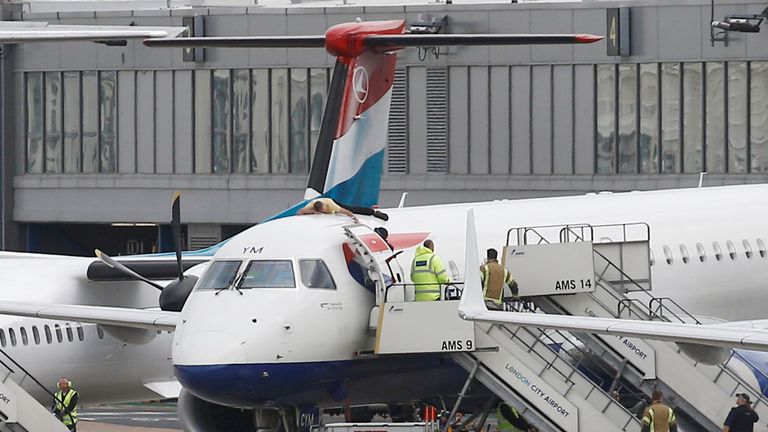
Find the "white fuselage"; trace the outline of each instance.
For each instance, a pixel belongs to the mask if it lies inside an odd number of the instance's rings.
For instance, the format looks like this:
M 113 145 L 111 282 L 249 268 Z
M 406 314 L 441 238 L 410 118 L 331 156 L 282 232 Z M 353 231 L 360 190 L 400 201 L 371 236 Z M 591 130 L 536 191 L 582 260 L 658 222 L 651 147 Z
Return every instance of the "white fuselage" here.
M 292 216 L 255 226 L 228 241 L 213 259 L 239 262 L 239 274 L 244 272 L 251 261 L 287 260 L 292 263 L 296 283 L 289 287 L 267 287 L 220 291 L 195 289 L 185 306 L 174 338 L 173 357 L 178 379 L 192 392 L 210 401 L 237 406 L 254 406 L 272 400 L 306 401 L 324 392 L 329 396 L 342 381 L 352 387 L 360 375 L 380 374 L 385 382 L 397 382 L 396 374 L 432 369 L 436 366 L 412 360 L 399 363 L 395 356 L 371 361 L 357 354 L 372 349 L 373 339 L 366 332 L 374 296 L 350 275 L 342 248 L 346 240 L 342 226 L 351 222 L 341 215 Z M 768 256 L 764 250 L 763 215 L 768 214 L 768 185 L 746 186 L 616 194 L 591 194 L 584 196 L 388 209 L 389 222 L 363 216 L 360 221 L 372 227 L 385 226 L 391 235 L 426 231 L 445 265 L 454 262 L 462 280 L 464 273 L 466 214 L 471 207 L 476 215 L 479 252 L 491 247 L 501 250 L 510 228 L 588 223 L 593 225 L 644 222 L 650 226 L 650 245 L 655 261 L 652 270 L 654 296 L 671 297 L 691 313 L 729 320 L 759 319 L 765 317 L 761 290 L 768 277 Z M 308 276 L 299 271 L 301 259 L 319 259 L 326 263 L 337 289 L 313 289 L 301 280 Z M 410 246 L 398 259 L 407 276 L 415 248 Z M 681 244 L 688 250 L 687 264 L 681 259 Z M 717 259 L 714 243 L 722 250 Z M 665 245 L 671 253 L 668 265 Z M 748 258 L 745 245 L 752 251 Z
M 49 391 L 55 392 L 58 377 L 67 376 L 79 392 L 82 404 L 156 399 L 162 397 L 148 388 L 144 384 L 174 381 L 170 358 L 171 333 L 137 330 L 129 334 L 115 333 L 115 329 L 88 324 L 6 316 L 0 316 L 0 348 L 43 384 Z M 158 291 L 142 282 L 93 282 L 86 278 L 87 267 L 95 258 L 9 253 L 0 253 L 0 295 L 4 300 L 64 304 L 104 305 L 142 308 L 157 307 Z M 25 375 L 4 356 L 0 355 L 0 359 L 15 371 L 13 378 L 35 397 L 46 405 L 51 397 Z

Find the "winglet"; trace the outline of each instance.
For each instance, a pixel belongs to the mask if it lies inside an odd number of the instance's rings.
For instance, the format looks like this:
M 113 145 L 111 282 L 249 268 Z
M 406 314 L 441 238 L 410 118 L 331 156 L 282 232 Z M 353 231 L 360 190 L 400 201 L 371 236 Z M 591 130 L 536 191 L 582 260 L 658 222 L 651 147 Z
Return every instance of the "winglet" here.
M 487 312 L 482 297 L 481 277 L 479 268 L 480 264 L 475 219 L 474 209 L 470 208 L 467 213 L 466 224 L 465 259 L 465 279 L 463 293 L 458 308 L 458 313 L 460 317 L 466 320 L 472 320 L 480 313 Z

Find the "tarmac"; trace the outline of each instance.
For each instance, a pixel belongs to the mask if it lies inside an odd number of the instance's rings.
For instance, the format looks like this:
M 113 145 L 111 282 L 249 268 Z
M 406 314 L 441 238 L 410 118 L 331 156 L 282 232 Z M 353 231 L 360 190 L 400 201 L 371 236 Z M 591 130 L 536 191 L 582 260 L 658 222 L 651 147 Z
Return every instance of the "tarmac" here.
M 77 428 L 78 432 L 178 432 L 182 429 L 153 428 L 143 427 L 127 426 L 103 423 L 86 421 L 82 421 L 78 423 Z

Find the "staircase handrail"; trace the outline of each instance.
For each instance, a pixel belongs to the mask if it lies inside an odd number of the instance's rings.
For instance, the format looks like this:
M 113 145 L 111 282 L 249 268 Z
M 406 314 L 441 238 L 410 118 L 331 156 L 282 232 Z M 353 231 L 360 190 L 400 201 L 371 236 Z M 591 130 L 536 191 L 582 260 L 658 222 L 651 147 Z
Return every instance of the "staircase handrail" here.
M 46 393 L 51 396 L 51 400 L 57 400 L 56 395 L 50 391 L 36 378 L 20 364 L 17 362 L 8 354 L 2 349 L 0 349 L 0 353 L 6 358 L 17 368 L 27 376 L 35 383 Z M 14 373 L 14 370 L 8 366 L 1 358 L 0 361 L 10 372 Z M 58 399 L 58 401 L 63 404 L 63 400 Z

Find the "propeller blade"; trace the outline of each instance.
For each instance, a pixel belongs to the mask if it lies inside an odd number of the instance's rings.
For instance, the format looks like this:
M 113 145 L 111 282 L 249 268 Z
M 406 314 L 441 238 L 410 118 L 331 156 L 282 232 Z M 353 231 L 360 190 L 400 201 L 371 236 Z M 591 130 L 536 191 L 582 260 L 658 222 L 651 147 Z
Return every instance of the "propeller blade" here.
M 121 263 L 115 260 L 109 256 L 98 249 L 95 249 L 95 254 L 98 259 L 110 267 L 118 270 L 128 275 L 132 276 L 135 280 L 140 280 L 160 290 L 164 290 L 164 287 L 144 277 L 130 269 Z
M 172 229 L 176 255 L 178 270 L 178 276 L 179 280 L 184 280 L 184 274 L 182 262 L 181 241 L 181 227 L 180 204 L 180 192 L 177 191 L 174 195 L 172 203 Z
M 188 37 L 144 39 L 144 45 L 150 47 L 224 47 L 247 48 L 321 48 L 325 46 L 325 35 L 317 35 L 315 36 L 253 36 L 231 37 Z

